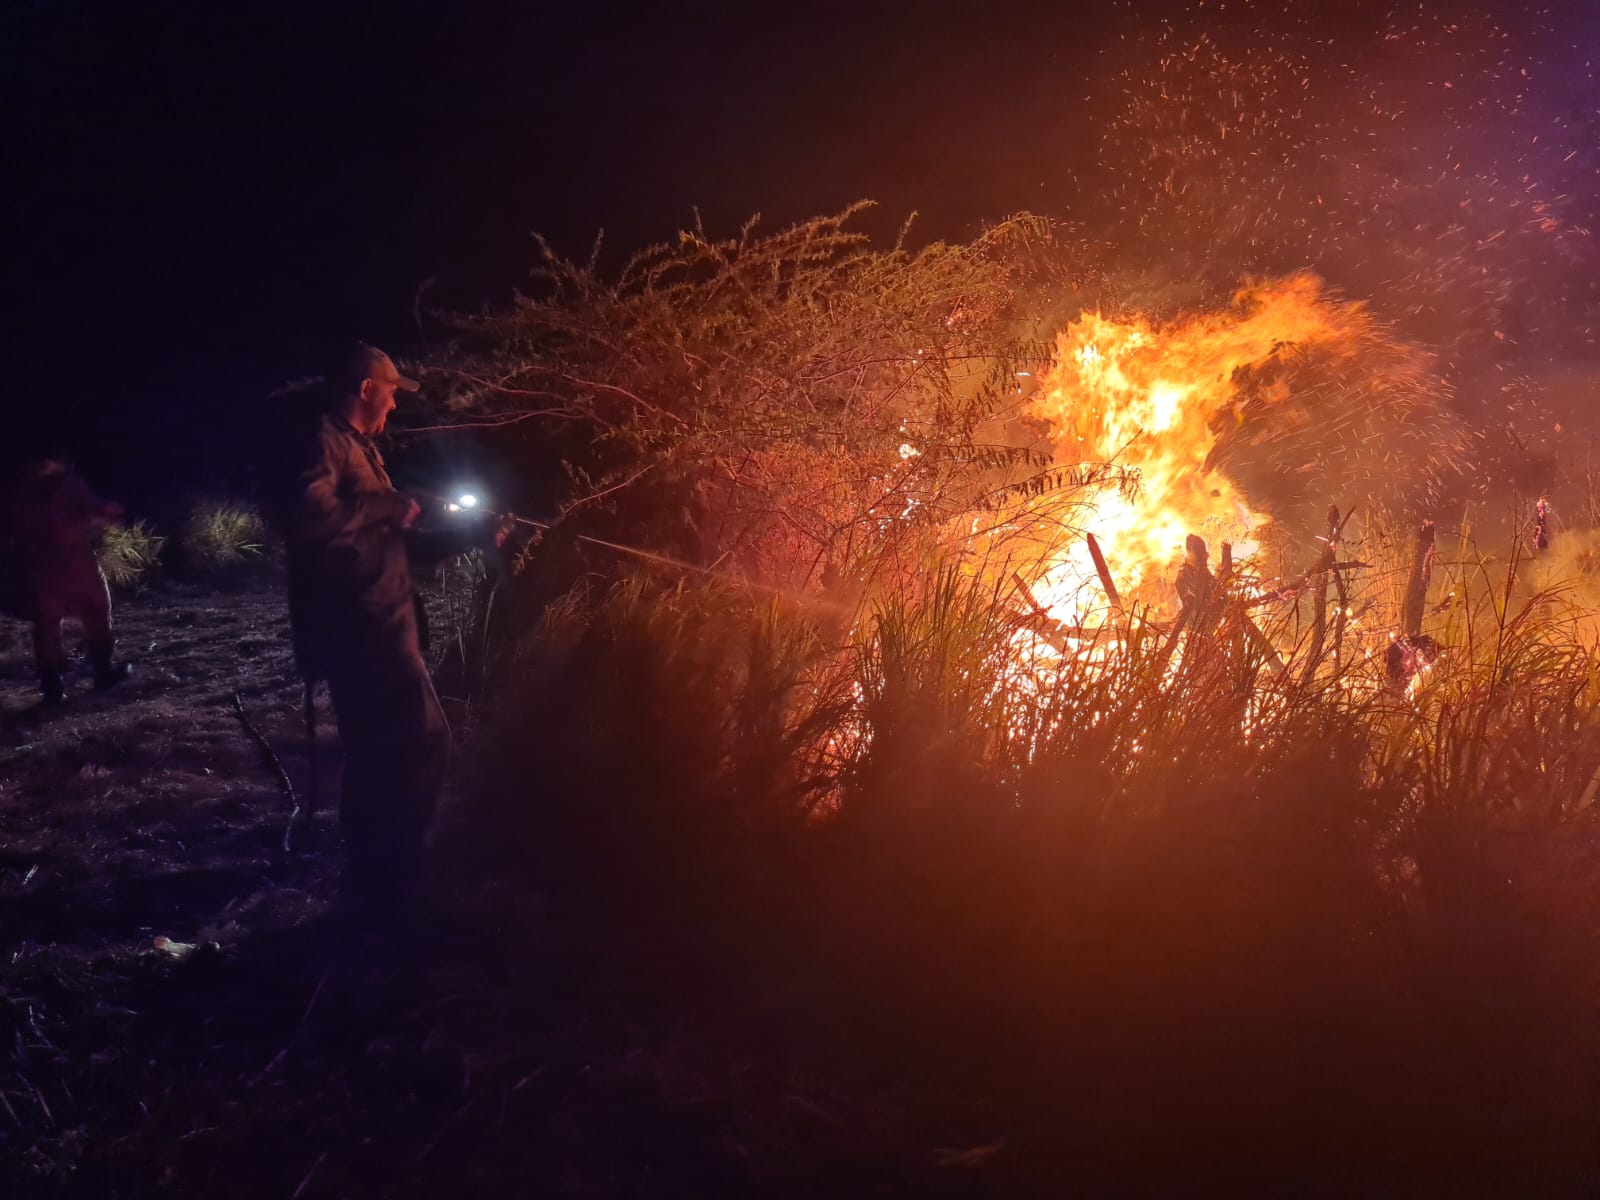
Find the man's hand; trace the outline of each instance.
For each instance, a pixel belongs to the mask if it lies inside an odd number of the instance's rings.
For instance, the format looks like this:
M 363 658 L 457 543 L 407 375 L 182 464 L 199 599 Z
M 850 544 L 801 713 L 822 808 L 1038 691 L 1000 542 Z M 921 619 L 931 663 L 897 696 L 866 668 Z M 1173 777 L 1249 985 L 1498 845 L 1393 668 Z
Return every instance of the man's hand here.
M 421 507 L 415 499 L 407 498 L 405 512 L 400 521 L 401 530 L 408 531 L 414 526 L 420 517 L 422 511 Z
M 517 525 L 514 517 L 507 515 L 502 517 L 494 533 L 494 544 L 497 549 L 501 549 Z

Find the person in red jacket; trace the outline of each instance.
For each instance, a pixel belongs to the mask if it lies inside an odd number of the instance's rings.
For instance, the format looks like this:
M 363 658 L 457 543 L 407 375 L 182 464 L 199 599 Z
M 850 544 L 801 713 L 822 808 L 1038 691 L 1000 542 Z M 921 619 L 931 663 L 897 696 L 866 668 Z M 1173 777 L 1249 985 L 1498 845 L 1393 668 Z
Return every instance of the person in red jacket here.
M 45 705 L 58 705 L 66 701 L 63 677 L 68 664 L 62 637 L 63 620 L 70 618 L 81 623 L 97 689 L 109 688 L 129 676 L 129 665 L 113 663 L 114 643 L 109 590 L 92 548 L 93 535 L 122 517 L 122 506 L 98 498 L 78 475 L 60 461 L 41 462 L 25 471 L 14 496 L 11 535 L 14 579 L 12 608 L 33 624 L 36 665 Z

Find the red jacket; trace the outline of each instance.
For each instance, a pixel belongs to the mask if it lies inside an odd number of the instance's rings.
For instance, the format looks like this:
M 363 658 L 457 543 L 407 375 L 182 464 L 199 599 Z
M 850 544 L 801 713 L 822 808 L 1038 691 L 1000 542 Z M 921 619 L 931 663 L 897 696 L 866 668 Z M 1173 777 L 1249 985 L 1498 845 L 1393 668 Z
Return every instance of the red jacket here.
M 31 471 L 17 488 L 8 506 L 9 546 L 9 585 L 1 590 L 4 607 L 30 620 L 40 608 L 41 597 L 73 595 L 105 587 L 93 547 L 93 536 L 122 515 L 121 507 L 97 497 L 81 477 L 60 463 L 48 462 Z

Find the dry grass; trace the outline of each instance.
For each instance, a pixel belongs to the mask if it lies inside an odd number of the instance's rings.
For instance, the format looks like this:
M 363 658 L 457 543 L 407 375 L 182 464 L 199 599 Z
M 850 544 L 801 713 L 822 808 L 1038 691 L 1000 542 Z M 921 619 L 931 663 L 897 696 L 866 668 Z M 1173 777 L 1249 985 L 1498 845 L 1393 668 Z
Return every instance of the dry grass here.
M 499 634 L 496 607 L 501 576 L 497 561 L 484 551 L 476 550 L 451 557 L 438 566 L 434 578 L 438 600 L 435 619 L 430 622 L 429 643 L 439 660 L 435 683 L 444 693 L 469 702 L 479 698 L 492 675 Z
M 952 565 L 848 618 L 713 589 L 629 581 L 594 599 L 568 598 L 523 649 L 534 672 L 506 702 L 493 755 L 497 820 L 483 814 L 500 853 L 581 896 L 597 920 L 673 946 L 672 963 L 639 953 L 668 978 L 697 962 L 726 986 L 733 954 L 759 990 L 794 989 L 779 1005 L 794 1030 L 827 1024 L 848 1076 L 850 1038 L 870 1037 L 869 1059 L 928 1087 L 988 1095 L 1014 1140 L 1041 1154 L 1060 1133 L 1110 1179 L 1155 1168 L 1135 1152 L 1141 1123 L 1157 1120 L 1176 1147 L 1219 1170 L 1303 1171 L 1338 1143 L 1352 1179 L 1593 1167 L 1592 1135 L 1600 1126 L 1583 1065 L 1599 1054 L 1594 905 L 1600 873 L 1592 782 L 1600 771 L 1600 665 L 1554 594 L 1476 587 L 1436 628 L 1450 649 L 1415 689 L 1394 688 L 1357 639 L 1311 663 L 1307 637 L 1279 672 L 1230 607 L 1211 636 L 1179 638 L 1137 613 L 1093 655 L 1023 664 L 1017 641 L 1028 620 L 1002 588 Z M 1437 591 L 1465 589 L 1463 566 L 1438 580 Z M 1045 1077 L 1095 1081 L 1063 1090 L 1043 1084 Z
M 595 1194 L 640 1194 L 641 1178 L 679 1180 L 682 1194 L 851 1193 L 864 1175 L 903 1182 L 910 1194 L 1036 1195 L 1068 1180 L 1117 1192 L 1181 1163 L 1182 1182 L 1234 1180 L 1245 1194 L 1327 1179 L 1329 1192 L 1579 1194 L 1592 1166 L 1596 836 L 1586 792 L 1598 763 L 1591 659 L 1556 596 L 1476 589 L 1442 633 L 1453 647 L 1412 697 L 1363 687 L 1365 663 L 1276 675 L 1225 619 L 1213 637 L 1178 647 L 1142 617 L 1108 639 L 1105 658 L 1025 676 L 1010 649 L 1025 619 L 993 585 L 946 567 L 858 612 L 642 577 L 555 605 L 521 648 L 489 743 L 464 735 L 462 761 L 499 785 L 462 812 L 452 843 L 489 842 L 506 883 L 484 893 L 476 866 L 450 878 L 462 919 L 394 972 L 357 965 L 318 922 L 330 880 L 329 842 L 286 871 L 270 862 L 283 802 L 226 706 L 237 689 L 297 775 L 303 769 L 280 599 L 145 593 L 118 615 L 145 659 L 130 688 L 33 727 L 25 638 L 6 657 L 8 717 L 27 738 L 0 761 L 13 807 L 0 872 L 18 955 L 0 980 L 0 1020 L 17 1049 L 0 1071 L 27 1177 L 79 1195 L 171 1185 L 223 1196 L 380 1184 L 403 1196 L 468 1178 L 487 1192 L 519 1178 L 584 1180 Z M 544 883 L 572 960 L 558 963 L 513 903 L 531 879 Z M 155 932 L 224 949 L 177 965 L 150 950 Z M 557 1002 L 550 977 L 624 988 Z
M 113 524 L 97 537 L 95 549 L 97 559 L 109 583 L 114 587 L 131 588 L 145 582 L 158 567 L 168 538 L 156 533 L 146 521 L 139 520 L 130 524 Z
M 225 499 L 198 503 L 190 510 L 177 542 L 187 567 L 199 573 L 223 573 L 259 562 L 265 554 L 268 538 L 266 524 L 260 512 L 253 506 L 237 500 Z

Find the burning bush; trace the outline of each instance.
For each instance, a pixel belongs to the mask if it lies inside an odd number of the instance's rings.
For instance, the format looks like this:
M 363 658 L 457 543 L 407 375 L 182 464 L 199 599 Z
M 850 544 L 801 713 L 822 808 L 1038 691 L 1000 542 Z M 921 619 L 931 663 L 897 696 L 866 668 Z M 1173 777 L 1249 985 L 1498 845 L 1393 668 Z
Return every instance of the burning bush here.
M 830 579 L 856 579 L 885 557 L 908 562 L 952 517 L 968 510 L 989 489 L 1037 473 L 1045 457 L 1018 429 L 1017 381 L 1027 349 L 1015 299 L 1029 283 L 1019 266 L 1026 250 L 1049 239 L 1044 223 L 1018 217 L 967 245 L 874 251 L 864 236 L 845 230 L 856 209 L 764 237 L 751 225 L 732 241 L 713 241 L 698 229 L 633 258 L 615 282 L 546 251 L 538 292 L 507 312 L 462 321 L 458 352 L 439 367 L 453 388 L 446 406 L 466 425 L 496 428 L 535 422 L 552 436 L 573 482 L 567 523 L 703 565 L 716 563 L 766 585 L 806 591 Z
M 1224 309 L 1187 314 L 1166 322 L 1085 314 L 1063 330 L 1031 401 L 1031 412 L 1047 423 L 1057 460 L 1116 464 L 1137 482 L 1133 489 L 1098 488 L 1086 496 L 1043 492 L 1025 511 L 1046 530 L 1027 570 L 1031 590 L 1048 608 L 1080 613 L 1082 599 L 1101 589 L 1082 532 L 1098 538 L 1122 597 L 1168 606 L 1188 534 L 1230 544 L 1241 562 L 1269 535 L 1292 543 L 1316 528 L 1309 517 L 1324 512 L 1330 497 L 1349 496 L 1366 507 L 1399 508 L 1432 501 L 1461 468 L 1465 437 L 1438 401 L 1448 390 L 1428 355 L 1387 335 L 1363 307 L 1327 295 L 1316 279 L 1303 275 L 1246 287 Z
M 531 864 L 651 969 L 696 988 L 713 967 L 723 1004 L 783 981 L 782 1020 L 821 1026 L 920 1082 L 996 1096 L 1025 1144 L 1069 1140 L 1088 1165 L 1119 1179 L 1144 1127 L 1163 1128 L 1188 1153 L 1244 1164 L 1268 1131 L 1286 1172 L 1328 1150 L 1411 1170 L 1440 1152 L 1464 1162 L 1536 1162 L 1587 1144 L 1574 1083 L 1556 1067 L 1599 1051 L 1587 910 L 1599 753 L 1593 647 L 1524 569 L 1460 547 L 1436 556 L 1434 526 L 1383 513 L 1436 488 L 1462 447 L 1431 359 L 1304 276 L 1252 286 L 1228 306 L 1159 321 L 1133 313 L 1077 312 L 1051 347 L 1026 347 L 1033 223 L 1014 223 L 970 246 L 872 253 L 832 221 L 722 244 L 695 234 L 635 261 L 618 285 L 552 258 L 544 295 L 470 323 L 447 370 L 458 420 L 500 427 L 542 422 L 571 457 L 576 494 L 524 578 L 473 833 L 520 874 Z M 1514 1077 L 1515 1136 L 1495 1139 L 1487 1080 Z M 1506 977 L 1475 961 L 1463 938 L 1478 928 L 1519 967 Z M 1455 1100 L 1423 1137 L 1396 1136 L 1439 1094 Z M 1309 1079 L 1310 1110 L 1281 1103 Z M 1359 493 L 1327 513 L 1331 486 Z

